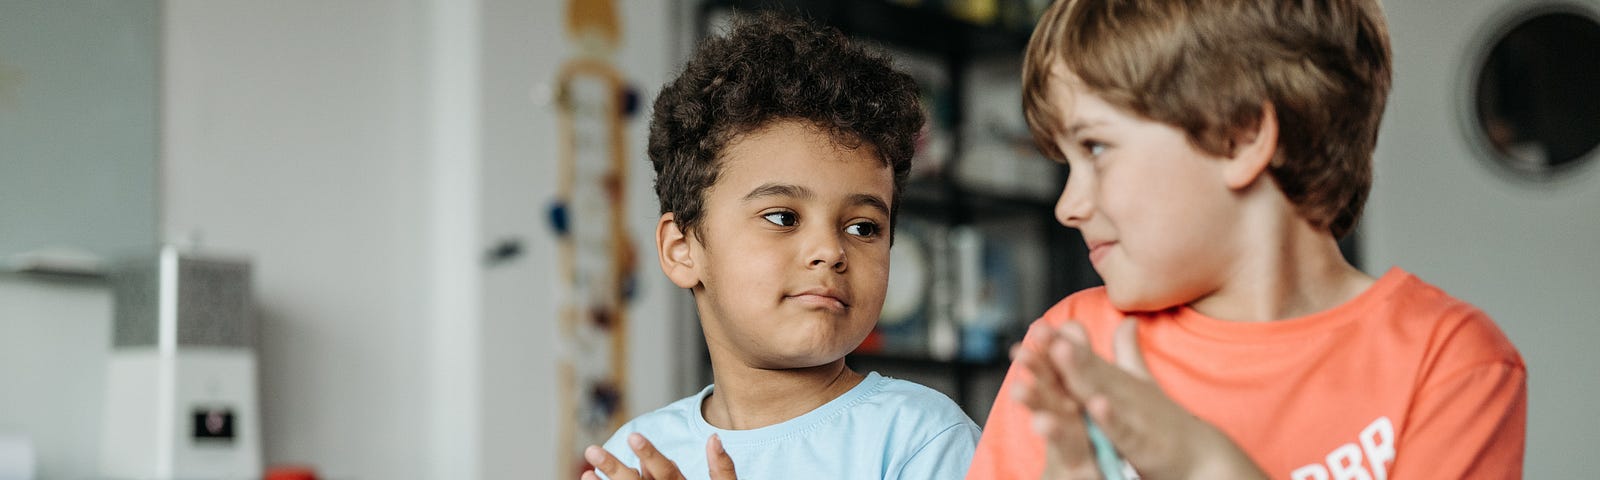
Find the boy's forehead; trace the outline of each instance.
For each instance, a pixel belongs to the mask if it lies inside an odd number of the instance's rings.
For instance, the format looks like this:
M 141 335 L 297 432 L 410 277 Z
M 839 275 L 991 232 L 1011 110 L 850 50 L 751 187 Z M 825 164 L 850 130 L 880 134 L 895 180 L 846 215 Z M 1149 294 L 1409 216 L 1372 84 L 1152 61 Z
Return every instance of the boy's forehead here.
M 831 132 L 809 121 L 789 119 L 772 120 L 734 136 L 726 142 L 716 160 L 718 169 L 726 169 L 730 164 L 747 161 L 760 161 L 777 157 L 792 161 L 800 161 L 802 156 L 836 160 L 851 160 L 870 159 L 886 169 L 892 168 L 872 144 L 847 133 Z
M 1064 131 L 1071 129 L 1073 124 L 1086 121 L 1086 116 L 1094 116 L 1095 106 L 1105 104 L 1094 92 L 1087 88 L 1082 80 L 1062 63 L 1058 61 L 1052 64 L 1046 82 L 1045 98 L 1050 108 L 1050 114 L 1055 118 L 1056 126 Z
M 859 164 L 882 170 L 886 178 L 892 178 L 892 168 L 868 142 L 846 142 L 824 129 L 800 121 L 778 121 L 750 131 L 730 140 L 716 160 L 719 171 L 709 188 L 713 190 L 724 190 L 741 197 L 749 192 L 738 191 L 777 181 L 789 183 L 808 183 L 803 180 L 826 177 L 843 169 L 851 169 Z
M 727 156 L 753 139 L 758 144 L 771 144 L 775 140 L 783 141 L 831 150 L 844 151 L 865 148 L 876 155 L 870 144 L 849 133 L 830 131 L 816 121 L 797 118 L 774 118 L 762 122 L 731 135 L 722 150 L 722 156 Z M 764 145 L 756 145 L 757 149 Z

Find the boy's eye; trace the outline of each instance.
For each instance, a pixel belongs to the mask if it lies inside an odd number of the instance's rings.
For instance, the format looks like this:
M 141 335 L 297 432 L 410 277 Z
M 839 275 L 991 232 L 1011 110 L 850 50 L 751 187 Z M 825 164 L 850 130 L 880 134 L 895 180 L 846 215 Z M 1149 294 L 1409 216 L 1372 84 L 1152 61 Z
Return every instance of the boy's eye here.
M 873 222 L 862 222 L 846 226 L 846 233 L 857 236 L 870 238 L 878 235 L 880 231 L 879 226 Z
M 1091 158 L 1100 156 L 1104 152 L 1106 147 L 1104 144 L 1094 141 L 1086 141 L 1081 145 Z
M 779 226 L 789 227 L 794 226 L 797 222 L 797 216 L 794 212 L 781 211 L 764 214 L 762 217 L 768 221 Z

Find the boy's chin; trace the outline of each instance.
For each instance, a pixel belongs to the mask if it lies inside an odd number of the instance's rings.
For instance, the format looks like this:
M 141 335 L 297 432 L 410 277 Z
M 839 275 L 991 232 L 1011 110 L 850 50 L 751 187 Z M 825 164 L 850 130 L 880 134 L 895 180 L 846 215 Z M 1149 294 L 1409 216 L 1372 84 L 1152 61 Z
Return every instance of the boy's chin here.
M 1164 310 L 1185 303 L 1185 302 L 1165 297 L 1171 297 L 1171 295 L 1160 295 L 1156 292 L 1149 292 L 1131 288 L 1120 288 L 1109 283 L 1105 286 L 1107 295 L 1114 309 L 1124 312 L 1150 312 Z
M 805 358 L 793 358 L 775 359 L 764 362 L 758 366 L 762 369 L 776 371 L 799 370 L 815 368 L 828 365 L 844 357 L 840 357 L 826 360 L 811 359 Z
M 819 367 L 831 364 L 841 360 L 849 353 L 854 350 L 854 346 L 848 347 L 819 347 L 798 349 L 786 352 L 774 352 L 761 362 L 763 368 L 774 370 L 793 370 Z

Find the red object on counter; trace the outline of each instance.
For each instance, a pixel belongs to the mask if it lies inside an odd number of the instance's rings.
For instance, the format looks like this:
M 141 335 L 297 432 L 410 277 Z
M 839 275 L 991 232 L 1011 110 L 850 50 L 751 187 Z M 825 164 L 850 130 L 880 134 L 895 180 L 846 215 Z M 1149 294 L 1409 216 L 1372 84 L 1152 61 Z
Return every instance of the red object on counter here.
M 264 475 L 263 480 L 317 480 L 317 476 L 312 468 L 300 466 L 278 466 L 269 468 Z

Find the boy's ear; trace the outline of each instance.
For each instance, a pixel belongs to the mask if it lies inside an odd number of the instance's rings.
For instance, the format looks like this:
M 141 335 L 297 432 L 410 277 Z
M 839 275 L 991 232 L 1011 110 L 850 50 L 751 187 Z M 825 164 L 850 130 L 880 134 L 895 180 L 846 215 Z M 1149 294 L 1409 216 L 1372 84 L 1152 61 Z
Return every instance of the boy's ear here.
M 691 254 L 690 239 L 677 222 L 673 213 L 667 212 L 660 217 L 656 231 L 656 240 L 660 265 L 665 275 L 677 286 L 687 289 L 700 285 L 699 274 Z
M 1269 102 L 1262 104 L 1262 110 L 1255 129 L 1240 132 L 1233 140 L 1232 153 L 1223 173 L 1228 187 L 1237 190 L 1247 187 L 1268 170 L 1277 155 L 1278 123 L 1275 112 L 1275 107 Z

